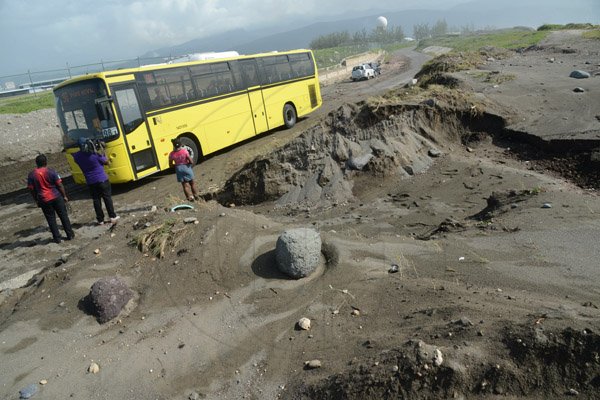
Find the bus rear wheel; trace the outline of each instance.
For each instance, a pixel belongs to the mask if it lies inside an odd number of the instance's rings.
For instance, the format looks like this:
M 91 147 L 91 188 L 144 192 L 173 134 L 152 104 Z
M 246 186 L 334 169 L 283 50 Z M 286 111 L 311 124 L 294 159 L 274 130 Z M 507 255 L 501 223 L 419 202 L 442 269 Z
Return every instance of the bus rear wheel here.
M 295 124 L 297 120 L 297 117 L 295 108 L 290 104 L 286 104 L 284 107 L 283 111 L 283 115 L 284 121 L 286 128 L 292 128 Z
M 197 164 L 200 157 L 198 147 L 195 142 L 191 139 L 183 136 L 179 138 L 183 147 L 186 148 L 189 153 L 194 165 L 196 165 Z

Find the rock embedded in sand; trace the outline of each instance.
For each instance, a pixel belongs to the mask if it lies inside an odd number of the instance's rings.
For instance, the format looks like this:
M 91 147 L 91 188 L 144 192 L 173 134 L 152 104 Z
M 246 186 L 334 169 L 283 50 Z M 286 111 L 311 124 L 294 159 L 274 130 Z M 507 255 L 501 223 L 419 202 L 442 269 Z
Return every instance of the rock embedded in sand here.
M 305 317 L 301 318 L 300 319 L 297 324 L 298 324 L 299 328 L 300 328 L 303 330 L 309 330 L 311 327 L 311 320 Z
M 283 273 L 293 278 L 297 279 L 305 277 L 311 274 L 316 268 L 320 262 L 321 244 L 320 234 L 315 230 L 307 228 L 295 228 L 284 231 L 279 237 L 276 244 L 275 255 L 278 269 Z
M 312 359 L 314 360 L 306 361 L 305 363 L 305 367 L 308 369 L 314 369 L 321 368 L 322 364 L 320 360 L 316 359 Z
M 112 277 L 108 278 L 103 278 L 97 281 L 93 284 L 89 293 L 85 300 L 90 305 L 91 311 L 96 317 L 99 323 L 104 323 L 112 319 L 118 315 L 122 309 L 133 296 L 133 293 L 124 282 L 117 277 Z
M 590 78 L 591 75 L 588 72 L 580 70 L 575 70 L 570 73 L 569 77 L 577 79 L 583 79 Z
M 428 150 L 428 155 L 431 157 L 435 158 L 439 157 L 442 154 L 440 150 L 433 148 L 432 148 Z
M 93 362 L 92 362 L 88 368 L 88 373 L 96 374 L 99 372 L 100 368 L 98 364 Z
M 20 399 L 28 399 L 32 397 L 36 394 L 38 390 L 38 386 L 35 384 L 31 384 L 26 387 L 20 390 L 19 393 Z

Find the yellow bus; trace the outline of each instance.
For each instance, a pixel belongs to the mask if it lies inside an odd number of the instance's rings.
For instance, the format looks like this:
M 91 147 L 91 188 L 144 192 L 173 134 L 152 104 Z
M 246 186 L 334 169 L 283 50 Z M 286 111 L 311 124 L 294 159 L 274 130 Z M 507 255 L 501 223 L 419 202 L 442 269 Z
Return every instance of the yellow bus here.
M 103 140 L 109 162 L 107 172 L 112 183 L 133 181 L 168 168 L 168 155 L 172 148 L 171 139 L 180 138 L 196 164 L 201 157 L 281 126 L 292 127 L 298 118 L 308 114 L 321 106 L 322 102 L 316 65 L 311 50 L 294 50 L 171 64 L 162 64 L 90 74 L 73 78 L 54 87 L 56 108 L 68 161 L 76 183 L 86 183 L 82 173 L 71 155 L 77 151 L 80 138 Z

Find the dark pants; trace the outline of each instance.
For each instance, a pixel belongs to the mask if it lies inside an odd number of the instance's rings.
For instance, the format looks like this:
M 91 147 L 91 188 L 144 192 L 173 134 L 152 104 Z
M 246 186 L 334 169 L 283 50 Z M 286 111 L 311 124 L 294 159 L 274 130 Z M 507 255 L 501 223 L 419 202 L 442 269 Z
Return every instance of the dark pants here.
M 68 239 L 74 238 L 74 233 L 69 219 L 65 203 L 63 198 L 60 197 L 48 202 L 40 202 L 40 206 L 48 223 L 50 229 L 55 242 L 60 242 L 61 238 L 56 221 L 56 217 L 57 213 Z
M 104 212 L 103 212 L 101 200 L 103 200 L 108 214 L 111 219 L 116 217 L 112 200 L 111 193 L 111 185 L 108 180 L 103 182 L 88 185 L 89 187 L 91 196 L 93 200 L 93 204 L 96 216 L 98 222 L 104 222 Z

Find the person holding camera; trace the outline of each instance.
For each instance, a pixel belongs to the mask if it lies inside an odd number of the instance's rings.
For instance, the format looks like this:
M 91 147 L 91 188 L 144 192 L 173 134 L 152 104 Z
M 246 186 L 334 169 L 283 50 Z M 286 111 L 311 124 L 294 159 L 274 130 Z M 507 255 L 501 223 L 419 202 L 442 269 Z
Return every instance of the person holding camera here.
M 120 217 L 115 214 L 112 198 L 111 185 L 107 175 L 104 169 L 104 165 L 108 165 L 108 160 L 106 156 L 98 152 L 98 146 L 102 150 L 101 143 L 96 144 L 90 139 L 80 138 L 79 143 L 80 151 L 73 154 L 73 158 L 83 173 L 92 198 L 97 221 L 99 225 L 103 225 L 105 216 L 102 207 L 103 200 L 111 223 L 115 224 Z

